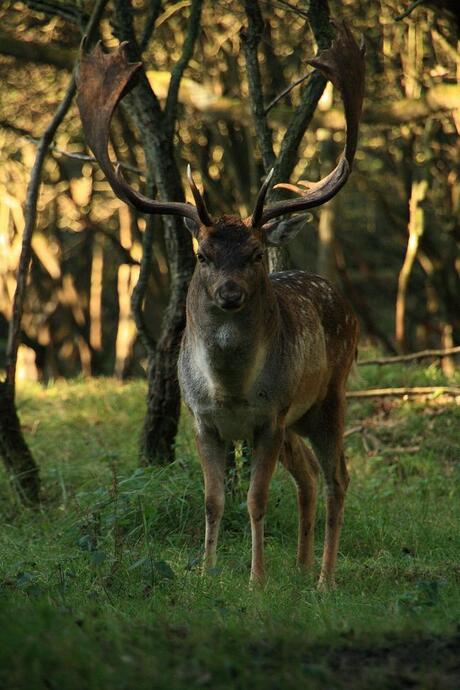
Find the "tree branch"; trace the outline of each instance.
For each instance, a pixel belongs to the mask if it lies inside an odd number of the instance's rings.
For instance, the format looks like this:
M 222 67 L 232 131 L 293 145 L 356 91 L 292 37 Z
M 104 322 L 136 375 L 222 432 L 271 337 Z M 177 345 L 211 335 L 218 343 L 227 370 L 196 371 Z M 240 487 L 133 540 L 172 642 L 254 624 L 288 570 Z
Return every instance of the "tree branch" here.
M 92 156 L 87 154 L 70 152 L 61 148 L 51 143 L 48 148 L 51 151 L 73 160 L 78 160 L 84 162 L 88 162 L 92 164 L 98 164 L 98 161 Z M 11 130 L 21 138 L 36 145 L 39 145 L 41 140 L 34 137 L 26 130 L 4 120 L 0 120 L 0 127 Z M 136 166 L 126 163 L 118 162 L 119 166 L 124 169 L 143 175 L 143 171 Z
M 297 161 L 297 151 L 306 130 L 316 110 L 317 104 L 323 93 L 327 80 L 316 69 L 311 75 L 310 81 L 302 88 L 301 101 L 294 114 L 284 136 L 278 158 L 275 165 L 274 182 L 288 180 Z M 330 46 L 332 39 L 332 30 L 329 20 L 329 9 L 327 0 L 311 0 L 307 11 L 309 22 L 319 49 L 323 50 Z
M 181 56 L 172 71 L 165 107 L 165 114 L 167 126 L 170 132 L 174 131 L 177 115 L 177 108 L 179 89 L 183 74 L 193 54 L 200 27 L 200 23 L 203 0 L 192 0 L 190 16 L 188 22 L 188 28 L 182 50 Z
M 351 398 L 387 397 L 402 397 L 407 396 L 412 397 L 437 395 L 460 396 L 460 387 L 434 386 L 428 386 L 426 387 L 406 387 L 390 388 L 372 389 L 357 391 L 350 391 L 346 393 L 347 398 Z
M 148 12 L 144 28 L 144 31 L 139 44 L 139 48 L 141 53 L 145 51 L 147 47 L 155 27 L 156 22 L 160 13 L 162 6 L 162 0 L 151 0 L 150 6 Z
M 66 48 L 49 45 L 45 45 L 37 42 L 18 40 L 7 32 L 0 29 L 0 53 L 12 56 L 20 60 L 41 64 L 49 64 L 61 69 L 71 70 L 74 64 L 76 54 L 74 50 Z
M 80 28 L 84 28 L 87 24 L 90 18 L 88 14 L 83 12 L 80 6 L 74 4 L 70 4 L 56 0 L 52 2 L 45 0 L 24 0 L 25 4 L 31 9 L 38 12 L 41 12 L 52 17 L 59 16 L 66 20 L 77 24 Z
M 410 15 L 414 9 L 418 6 L 422 4 L 424 4 L 425 0 L 415 0 L 404 12 L 399 15 L 395 17 L 395 21 L 400 21 Z
M 153 258 L 153 242 L 156 218 L 150 215 L 147 220 L 142 239 L 142 254 L 141 258 L 139 276 L 131 297 L 131 306 L 135 323 L 141 340 L 145 347 L 150 361 L 154 357 L 156 345 L 155 341 L 147 329 L 144 317 L 143 307 L 148 285 L 148 280 L 150 275 Z
M 276 0 L 277 4 L 295 13 L 300 16 L 304 17 L 305 19 L 309 19 L 307 11 L 303 10 L 296 6 L 290 3 L 285 0 Z
M 298 79 L 291 84 L 287 87 L 281 92 L 265 107 L 264 114 L 267 115 L 270 110 L 281 100 L 286 96 L 296 87 L 311 76 L 312 72 L 309 72 Z
M 262 157 L 265 172 L 269 171 L 275 160 L 275 154 L 273 148 L 273 137 L 272 132 L 266 120 L 266 116 L 260 67 L 257 51 L 264 27 L 262 14 L 257 0 L 245 0 L 245 9 L 248 21 L 247 30 L 242 29 L 240 33 L 246 60 L 251 108 L 258 142 Z
M 358 361 L 357 364 L 361 366 L 374 365 L 383 365 L 397 363 L 401 362 L 416 361 L 427 358 L 440 358 L 460 353 L 460 345 L 445 349 L 430 349 L 404 355 L 395 356 L 386 358 L 377 358 Z

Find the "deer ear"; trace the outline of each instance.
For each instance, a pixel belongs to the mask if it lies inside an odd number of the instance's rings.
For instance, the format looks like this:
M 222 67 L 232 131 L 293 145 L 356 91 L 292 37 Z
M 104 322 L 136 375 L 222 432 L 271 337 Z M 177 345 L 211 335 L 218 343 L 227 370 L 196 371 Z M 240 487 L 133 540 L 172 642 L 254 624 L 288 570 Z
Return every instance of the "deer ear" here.
M 267 246 L 280 246 L 286 244 L 295 237 L 305 223 L 312 219 L 312 214 L 301 214 L 285 220 L 267 222 L 262 228 L 264 235 L 264 241 Z
M 189 218 L 185 217 L 184 219 L 184 223 L 187 230 L 191 233 L 193 237 L 197 238 L 199 229 L 199 224 L 197 223 L 193 220 Z

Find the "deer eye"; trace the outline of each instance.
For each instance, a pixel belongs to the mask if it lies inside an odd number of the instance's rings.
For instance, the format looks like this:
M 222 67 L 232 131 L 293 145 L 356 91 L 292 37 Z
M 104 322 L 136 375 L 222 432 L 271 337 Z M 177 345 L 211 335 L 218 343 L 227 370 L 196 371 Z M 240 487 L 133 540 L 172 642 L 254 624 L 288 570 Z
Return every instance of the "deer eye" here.
M 206 256 L 202 253 L 201 252 L 197 252 L 197 259 L 199 262 L 200 263 L 206 265 L 210 262 L 209 261 Z
M 262 261 L 264 256 L 263 252 L 259 250 L 257 250 L 252 254 L 251 259 L 251 261 L 255 263 L 258 263 Z

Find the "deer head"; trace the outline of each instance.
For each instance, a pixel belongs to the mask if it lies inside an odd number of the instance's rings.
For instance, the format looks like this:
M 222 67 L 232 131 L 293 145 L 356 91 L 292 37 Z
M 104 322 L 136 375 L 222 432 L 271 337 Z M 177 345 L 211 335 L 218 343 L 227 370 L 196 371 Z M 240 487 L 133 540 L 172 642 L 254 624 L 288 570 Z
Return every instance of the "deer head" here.
M 198 269 L 206 279 L 212 299 L 223 309 L 240 309 L 263 270 L 262 256 L 266 246 L 285 244 L 297 233 L 300 227 L 296 220 L 276 220 L 283 216 L 319 206 L 333 197 L 345 183 L 350 173 L 357 143 L 358 125 L 362 107 L 364 84 L 364 48 L 356 43 L 347 25 L 337 25 L 337 34 L 332 47 L 307 62 L 321 71 L 340 91 L 343 99 L 347 125 L 346 144 L 336 168 L 326 177 L 315 183 L 303 183 L 303 188 L 287 184 L 276 185 L 296 192 L 300 197 L 277 202 L 265 207 L 265 199 L 271 182 L 273 171 L 268 174 L 258 194 L 253 213 L 247 219 L 225 216 L 217 220 L 212 218 L 188 168 L 188 177 L 195 204 L 150 199 L 134 189 L 127 183 L 118 164 L 113 166 L 108 153 L 108 143 L 111 118 L 118 103 L 134 84 L 135 75 L 141 67 L 141 63 L 128 63 L 123 44 L 111 54 L 104 54 L 99 42 L 91 55 L 85 53 L 83 41 L 79 68 L 77 101 L 87 142 L 117 196 L 143 213 L 183 216 L 187 226 L 198 242 Z M 239 280 L 226 280 L 225 275 L 230 267 Z

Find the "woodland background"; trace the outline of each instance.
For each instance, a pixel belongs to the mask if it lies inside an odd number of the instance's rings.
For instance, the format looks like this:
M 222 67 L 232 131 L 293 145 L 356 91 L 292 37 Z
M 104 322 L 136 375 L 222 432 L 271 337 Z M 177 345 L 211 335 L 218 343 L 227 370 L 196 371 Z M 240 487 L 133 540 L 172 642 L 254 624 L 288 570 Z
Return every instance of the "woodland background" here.
M 360 318 L 363 336 L 388 353 L 449 345 L 460 341 L 459 279 L 460 201 L 459 158 L 460 103 L 458 29 L 454 16 L 434 5 L 417 7 L 406 19 L 395 21 L 404 7 L 396 2 L 330 1 L 331 16 L 347 20 L 355 33 L 364 35 L 367 53 L 366 99 L 356 162 L 347 188 L 338 198 L 309 216 L 303 232 L 289 249 L 290 265 L 332 277 L 348 296 Z M 33 238 L 31 273 L 23 321 L 20 376 L 46 381 L 60 376 L 111 375 L 121 378 L 144 375 L 147 364 L 146 339 L 138 336 L 129 304 L 138 279 L 146 219 L 115 198 L 97 165 L 88 159 L 77 109 L 73 103 L 54 140 L 44 168 L 36 231 Z M 23 227 L 26 191 L 37 143 L 65 92 L 81 38 L 81 30 L 92 3 L 3 2 L 0 11 L 0 368 L 4 364 L 7 324 L 10 316 Z M 183 177 L 187 161 L 203 185 L 211 212 L 249 214 L 264 171 L 248 103 L 247 72 L 240 31 L 246 20 L 243 2 L 204 2 L 195 45 L 180 87 L 178 124 L 174 136 L 175 157 Z M 258 53 L 267 104 L 307 71 L 304 60 L 315 53 L 315 42 L 306 17 L 309 3 L 260 2 L 264 23 Z M 189 23 L 190 2 L 123 3 L 131 17 L 149 80 L 161 103 L 165 100 L 170 74 L 181 54 Z M 303 141 L 291 180 L 316 179 L 332 168 L 343 143 L 344 125 L 341 104 L 328 83 Z M 153 246 L 144 317 L 147 339 L 154 348 L 169 295 L 171 271 L 160 218 L 156 218 L 152 235 Z M 117 156 L 132 167 L 131 179 L 143 181 L 146 164 L 141 135 L 126 110 L 119 108 L 112 140 Z M 272 107 L 268 114 L 276 152 L 301 93 L 301 84 Z M 107 11 L 98 28 L 108 50 L 117 46 L 123 5 L 119 11 Z
M 460 666 L 460 371 L 454 367 L 460 340 L 460 164 L 459 1 L 269 0 L 223 1 L 189 0 L 3 0 L 0 4 L 0 457 L 0 684 L 10 690 L 165 688 L 377 690 L 415 687 L 421 690 L 457 690 Z M 296 498 L 288 476 L 278 467 L 271 484 L 266 533 L 268 583 L 262 592 L 248 588 L 251 539 L 245 503 L 249 471 L 248 449 L 238 445 L 229 471 L 218 568 L 202 579 L 203 487 L 189 416 L 181 415 L 175 370 L 187 286 L 195 261 L 189 233 L 174 218 L 144 218 L 117 200 L 86 148 L 73 95 L 72 72 L 83 32 L 110 50 L 128 38 L 130 60 L 142 58 L 146 74 L 118 108 L 111 134 L 112 155 L 122 161 L 127 178 L 149 194 L 173 200 L 191 199 L 184 175 L 189 161 L 212 214 L 250 213 L 262 178 L 273 164 L 276 180 L 317 179 L 332 170 L 345 139 L 341 99 L 316 73 L 309 77 L 304 61 L 332 40 L 329 16 L 346 20 L 356 36 L 363 34 L 367 52 L 366 98 L 354 170 L 346 186 L 332 202 L 306 216 L 304 227 L 285 254 L 270 256 L 271 265 L 305 268 L 329 276 L 350 299 L 362 324 L 358 376 L 350 381 L 345 447 L 351 477 L 337 569 L 338 590 L 323 593 L 295 570 Z M 320 557 L 325 517 L 322 501 L 318 505 L 316 563 Z M 427 356 L 387 361 L 425 347 L 445 353 Z M 24 314 L 18 319 L 18 285 L 24 287 Z

